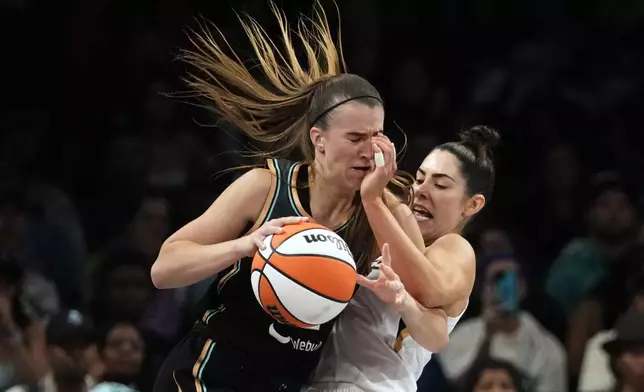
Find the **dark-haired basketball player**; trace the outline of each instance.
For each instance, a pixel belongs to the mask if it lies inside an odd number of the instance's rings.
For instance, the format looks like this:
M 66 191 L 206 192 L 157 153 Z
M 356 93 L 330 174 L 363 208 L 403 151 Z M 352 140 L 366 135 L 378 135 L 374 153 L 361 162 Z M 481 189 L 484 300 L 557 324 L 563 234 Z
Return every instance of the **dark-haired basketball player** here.
M 365 288 L 360 288 L 336 323 L 335 329 L 323 351 L 322 359 L 314 375 L 310 392 L 358 392 L 415 391 L 417 380 L 434 353 L 443 349 L 449 340 L 448 336 L 466 309 L 474 279 L 475 261 L 473 257 L 460 261 L 469 266 L 470 275 L 461 281 L 456 291 L 466 293 L 439 307 L 428 309 L 420 305 L 407 291 L 398 276 L 391 267 L 388 252 L 383 251 L 383 264 L 372 269 L 371 280 L 360 277 L 359 282 Z M 448 236 L 453 237 L 463 244 L 467 243 L 459 234 L 467 223 L 491 198 L 495 176 L 491 150 L 499 140 L 497 131 L 484 127 L 475 127 L 462 131 L 460 141 L 443 144 L 434 148 L 421 164 L 416 173 L 413 210 L 429 253 L 437 241 L 442 241 Z M 407 327 L 399 333 L 400 318 Z M 431 280 L 426 285 L 434 285 Z M 471 249 L 468 243 L 465 247 Z

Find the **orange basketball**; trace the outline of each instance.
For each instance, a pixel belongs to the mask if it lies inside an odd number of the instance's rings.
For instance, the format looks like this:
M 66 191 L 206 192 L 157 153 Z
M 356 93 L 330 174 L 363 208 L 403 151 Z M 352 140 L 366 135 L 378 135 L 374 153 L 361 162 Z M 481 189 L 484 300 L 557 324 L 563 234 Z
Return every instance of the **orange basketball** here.
M 265 240 L 266 249 L 258 251 L 254 257 L 251 269 L 251 284 L 256 298 L 264 310 L 279 322 L 305 328 L 317 326 L 333 319 L 345 308 L 354 293 L 356 281 L 356 267 L 351 253 L 345 241 L 334 232 L 316 223 L 304 222 L 299 224 L 284 226 L 284 231 L 280 234 L 268 236 Z

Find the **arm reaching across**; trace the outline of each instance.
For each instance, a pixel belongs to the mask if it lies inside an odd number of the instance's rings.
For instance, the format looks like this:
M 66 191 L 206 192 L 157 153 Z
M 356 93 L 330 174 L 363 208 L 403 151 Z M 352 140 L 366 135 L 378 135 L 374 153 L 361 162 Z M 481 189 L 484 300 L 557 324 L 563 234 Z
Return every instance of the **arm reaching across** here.
M 444 310 L 439 308 L 431 309 L 425 308 L 408 293 L 400 279 L 391 267 L 391 260 L 388 243 L 382 247 L 382 262 L 380 266 L 380 277 L 376 280 L 370 280 L 359 274 L 356 282 L 372 291 L 384 302 L 395 307 L 401 315 L 409 333 L 416 342 L 429 351 L 435 353 L 439 352 L 446 346 L 449 341 L 447 315 Z
M 299 223 L 307 219 L 299 217 L 286 217 L 269 221 L 249 234 L 240 238 L 245 227 L 258 221 L 274 180 L 273 174 L 266 169 L 253 169 L 245 174 L 228 187 L 215 201 L 206 212 L 180 229 L 166 240 L 162 246 L 158 257 L 151 269 L 151 277 L 156 287 L 164 289 L 186 286 L 200 281 L 216 274 L 242 258 L 253 255 L 266 236 L 280 232 L 283 225 Z

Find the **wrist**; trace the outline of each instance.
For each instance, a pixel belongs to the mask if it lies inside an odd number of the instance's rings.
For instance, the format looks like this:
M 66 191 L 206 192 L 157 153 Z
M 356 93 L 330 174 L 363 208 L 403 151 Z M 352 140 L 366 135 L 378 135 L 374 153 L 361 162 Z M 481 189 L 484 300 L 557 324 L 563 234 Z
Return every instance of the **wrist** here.
M 401 302 L 394 308 L 399 312 L 401 316 L 408 320 L 410 319 L 419 317 L 421 313 L 417 302 L 406 290 L 404 296 Z
M 242 237 L 234 240 L 230 241 L 230 245 L 231 259 L 238 260 L 247 257 L 253 257 L 256 249 L 249 249 L 247 242 L 248 238 Z
M 361 199 L 363 206 L 366 210 L 375 208 L 379 208 L 385 205 L 381 197 L 379 196 L 374 197 L 372 196 L 365 197 L 364 195 L 361 195 Z

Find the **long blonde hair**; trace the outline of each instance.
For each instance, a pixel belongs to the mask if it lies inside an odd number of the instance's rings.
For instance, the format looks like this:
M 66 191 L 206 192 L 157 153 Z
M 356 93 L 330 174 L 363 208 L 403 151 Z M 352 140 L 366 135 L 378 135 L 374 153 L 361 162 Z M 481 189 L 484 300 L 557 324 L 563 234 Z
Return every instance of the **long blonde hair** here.
M 351 100 L 373 107 L 383 104 L 376 88 L 363 78 L 347 73 L 340 43 L 336 46 L 323 8 L 316 2 L 313 18 L 299 17 L 294 30 L 289 24 L 283 12 L 271 1 L 270 6 L 279 26 L 280 46 L 275 42 L 258 22 L 249 16 L 237 16 L 258 60 L 256 69 L 262 73 L 264 81 L 257 80 L 235 52 L 223 34 L 216 26 L 212 26 L 223 46 L 218 43 L 211 31 L 205 28 L 190 35 L 192 49 L 184 50 L 180 58 L 192 67 L 184 81 L 220 118 L 243 132 L 252 140 L 263 144 L 262 150 L 250 151 L 248 155 L 263 160 L 273 158 L 288 158 L 313 162 L 314 152 L 309 136 L 309 127 L 316 126 L 326 130 L 329 113 L 341 102 Z M 349 226 L 346 239 L 363 273 L 375 248 L 375 240 L 360 201 L 358 194 L 354 203 L 356 209 Z M 392 182 L 402 190 L 406 202 L 411 201 L 411 181 L 399 177 Z M 296 53 L 296 42 L 302 47 L 306 60 L 306 66 L 302 65 Z

